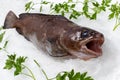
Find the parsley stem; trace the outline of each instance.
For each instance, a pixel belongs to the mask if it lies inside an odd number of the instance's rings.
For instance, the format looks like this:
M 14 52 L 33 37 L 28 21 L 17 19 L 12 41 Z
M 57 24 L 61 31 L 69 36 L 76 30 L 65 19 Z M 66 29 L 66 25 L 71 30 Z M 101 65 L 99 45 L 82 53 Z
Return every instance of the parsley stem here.
M 24 67 L 30 72 L 31 76 L 33 79 L 33 80 L 37 80 L 36 79 L 32 71 L 26 66 L 22 64 L 23 66 Z
M 35 60 L 34 61 L 36 65 L 37 65 L 44 75 L 47 80 L 52 80 L 50 79 L 49 79 L 47 75 L 43 69 L 41 67 L 39 63 Z
M 53 80 L 57 78 L 55 77 L 48 80 Z
M 4 48 L 1 49 L 6 52 L 8 54 L 10 53 Z
M 78 0 L 75 2 L 68 2 L 71 3 L 76 3 L 74 4 L 82 3 L 82 4 L 84 3 Z
M 43 73 L 47 80 L 49 80 L 48 76 L 47 75 L 43 69 L 41 69 Z
M 117 30 L 116 29 L 120 24 L 119 18 L 117 16 L 116 18 L 115 27 L 114 25 L 113 31 Z
M 32 76 L 28 74 L 24 73 L 20 73 L 24 75 L 32 78 Z
M 115 25 L 113 29 L 114 32 L 116 29 L 120 24 L 120 22 L 116 24 Z
M 37 5 L 42 3 L 34 3 L 34 5 Z

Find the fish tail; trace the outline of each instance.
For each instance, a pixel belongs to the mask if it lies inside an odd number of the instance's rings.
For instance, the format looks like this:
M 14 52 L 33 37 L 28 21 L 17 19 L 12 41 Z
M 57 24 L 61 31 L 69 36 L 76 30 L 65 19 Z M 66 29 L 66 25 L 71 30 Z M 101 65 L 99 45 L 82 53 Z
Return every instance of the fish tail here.
M 5 29 L 12 28 L 13 28 L 16 21 L 18 19 L 16 15 L 11 11 L 10 10 L 6 17 L 3 28 Z

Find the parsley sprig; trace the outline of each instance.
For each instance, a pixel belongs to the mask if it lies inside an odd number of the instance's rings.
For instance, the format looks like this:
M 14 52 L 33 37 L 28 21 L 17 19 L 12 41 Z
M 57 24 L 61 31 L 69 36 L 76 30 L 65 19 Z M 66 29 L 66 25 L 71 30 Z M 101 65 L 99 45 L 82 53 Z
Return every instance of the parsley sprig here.
M 8 41 L 5 41 L 3 46 L 1 48 L 0 46 L 0 50 L 2 50 L 6 52 L 7 52 L 6 47 L 8 43 Z M 2 43 L 4 36 L 6 32 L 4 31 L 0 33 L 0 43 Z M 0 31 L 4 30 L 2 29 L 4 28 L 0 27 Z
M 115 18 L 116 20 L 115 27 L 112 29 L 115 30 L 120 24 L 120 3 L 116 2 L 115 4 L 112 4 L 110 8 L 111 14 L 109 14 L 109 19 L 111 19 Z
M 87 72 L 82 73 L 78 72 L 75 72 L 73 68 L 70 72 L 66 71 L 63 71 L 57 74 L 56 77 L 52 78 L 48 78 L 47 74 L 45 72 L 41 67 L 39 63 L 35 60 L 34 61 L 36 64 L 40 69 L 42 71 L 46 78 L 46 80 L 94 80 L 92 77 L 87 75 Z
M 40 6 L 39 8 L 40 12 L 43 12 L 45 6 L 49 6 L 49 14 L 60 14 L 60 15 L 69 17 L 69 19 L 76 19 L 81 16 L 85 16 L 87 18 L 91 20 L 95 20 L 97 19 L 97 15 L 104 11 L 104 12 L 108 10 L 111 12 L 108 16 L 108 19 L 112 19 L 115 18 L 116 20 L 115 26 L 114 26 L 113 30 L 115 30 L 120 24 L 120 5 L 117 1 L 115 4 L 110 3 L 113 1 L 111 0 L 103 0 L 100 2 L 99 2 L 95 0 L 82 0 L 84 1 L 78 0 L 71 0 L 65 1 L 61 3 L 59 3 L 49 2 L 45 0 L 41 0 L 41 2 L 39 3 L 35 3 L 32 1 L 31 1 L 27 3 L 26 3 L 25 7 L 25 11 L 28 12 L 29 12 L 35 9 L 34 7 L 35 5 L 39 5 Z M 81 7 L 78 9 L 76 9 L 76 5 L 77 6 Z
M 12 54 L 14 55 L 8 55 L 8 59 L 6 61 L 4 69 L 8 69 L 9 70 L 13 68 L 15 68 L 16 69 L 14 73 L 14 75 L 17 75 L 21 73 L 23 71 L 21 70 L 25 68 L 24 67 L 22 63 L 24 63 L 27 57 L 23 57 L 21 56 L 17 58 L 16 59 L 16 54 Z
M 85 15 L 86 17 L 90 19 L 94 19 L 95 20 L 97 17 L 98 14 L 101 13 L 102 11 L 106 11 L 107 8 L 108 7 L 110 6 L 111 0 L 102 0 L 102 2 L 100 3 L 95 0 L 84 0 L 84 2 L 83 2 L 83 7 L 82 10 L 83 10 L 83 15 Z M 91 4 L 91 6 L 89 6 Z M 91 6 L 93 6 L 91 7 Z
M 8 41 L 3 42 L 5 41 L 3 39 L 5 35 L 5 31 L 1 31 L 4 29 L 1 27 L 0 28 L 0 32 L 1 30 L 0 37 L 0 43 L 3 43 L 4 42 L 4 44 L 1 48 L 0 46 L 0 51 L 6 51 L 4 52 L 10 55 L 7 55 L 8 59 L 7 59 L 5 64 L 4 69 L 6 69 L 10 70 L 14 68 L 15 69 L 14 74 L 15 76 L 21 74 L 31 77 L 33 80 L 36 80 L 33 73 L 30 68 L 29 68 L 23 64 L 27 58 L 27 57 L 22 56 L 16 57 L 16 54 L 10 54 L 6 49 L 8 42 Z M 28 74 L 21 72 L 25 69 L 27 69 L 29 73 L 30 74 Z
M 41 0 L 41 2 L 39 3 L 35 3 L 32 1 L 31 1 L 27 3 L 26 3 L 25 7 L 25 11 L 29 12 L 34 9 L 32 8 L 36 5 L 40 5 L 40 12 L 42 12 L 43 8 L 43 6 L 49 5 L 50 9 L 49 13 L 50 12 L 52 14 L 60 14 L 64 16 L 69 15 L 69 18 L 72 19 L 76 19 L 80 16 L 83 15 L 90 19 L 96 19 L 97 15 L 98 14 L 103 11 L 106 11 L 106 8 L 110 6 L 111 0 L 102 0 L 102 2 L 100 3 L 95 0 L 83 0 L 83 2 L 82 2 L 78 0 L 75 1 L 71 0 L 65 1 L 61 3 L 48 2 L 46 1 Z M 79 8 L 81 9 L 77 10 L 76 11 L 76 6 L 79 6 L 77 5 L 81 5 L 84 6 Z M 91 8 L 89 5 L 90 3 L 92 6 Z
M 5 34 L 5 32 L 2 32 L 0 35 L 0 41 L 1 43 Z
M 6 69 L 10 70 L 14 68 L 15 69 L 14 74 L 15 76 L 18 75 L 22 74 L 32 78 L 33 80 L 37 80 L 36 79 L 31 69 L 29 68 L 25 65 L 25 60 L 28 58 L 23 56 L 16 57 L 16 54 L 10 54 L 9 56 L 8 54 L 8 59 L 7 59 L 5 64 L 4 69 Z M 66 71 L 63 71 L 57 74 L 56 77 L 52 78 L 48 78 L 47 74 L 46 74 L 45 70 L 42 69 L 39 63 L 35 60 L 34 61 L 36 65 L 37 65 L 44 75 L 46 79 L 47 80 L 94 80 L 91 76 L 87 76 L 87 72 L 82 73 L 78 72 L 76 72 L 72 69 L 70 72 Z M 24 73 L 24 69 L 26 69 L 30 72 L 28 73 Z
M 34 6 L 39 5 L 40 5 L 39 9 L 40 13 L 43 9 L 43 5 L 46 5 L 50 3 L 50 2 L 45 1 L 41 0 L 41 2 L 39 3 L 35 3 L 32 1 L 29 2 L 25 4 L 25 10 L 26 12 L 30 12 L 30 11 L 35 9 Z M 51 4 L 51 6 L 52 6 L 52 5 Z
M 6 61 L 4 68 L 5 69 L 11 70 L 13 67 L 15 69 L 14 74 L 16 76 L 20 74 L 22 74 L 30 77 L 34 80 L 36 80 L 36 79 L 33 73 L 30 68 L 28 68 L 25 64 L 24 66 L 25 60 L 28 58 L 23 56 L 16 57 L 16 54 L 10 54 L 9 56 L 8 54 L 8 59 Z M 24 73 L 23 70 L 26 69 L 30 72 L 28 73 Z
M 65 79 L 72 80 L 94 80 L 91 76 L 87 76 L 87 72 L 81 73 L 79 72 L 75 73 L 75 71 L 73 69 L 69 72 L 65 72 L 67 71 L 59 73 L 56 77 L 56 80 L 67 80 Z
M 30 12 L 30 10 L 34 10 L 33 6 L 36 5 L 31 1 L 25 4 L 25 10 L 26 12 Z

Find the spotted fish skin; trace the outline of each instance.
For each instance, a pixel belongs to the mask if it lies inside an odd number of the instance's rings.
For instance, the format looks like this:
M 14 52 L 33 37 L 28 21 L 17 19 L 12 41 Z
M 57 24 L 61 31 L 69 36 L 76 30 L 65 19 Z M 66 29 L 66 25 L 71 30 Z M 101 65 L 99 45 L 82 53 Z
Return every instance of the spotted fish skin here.
M 5 29 L 10 28 L 16 28 L 16 30 L 28 40 L 32 42 L 34 44 L 40 49 L 48 53 L 52 56 L 59 57 L 71 55 L 71 56 L 75 56 L 82 59 L 86 60 L 92 58 L 100 56 L 102 53 L 102 52 L 101 48 L 100 48 L 104 41 L 104 37 L 103 34 L 102 34 L 97 31 L 84 27 L 82 27 L 76 24 L 64 17 L 60 15 L 53 15 L 34 13 L 23 13 L 19 15 L 19 19 L 11 10 L 7 15 L 5 20 L 4 27 Z M 95 46 L 94 47 L 90 47 L 93 46 Z M 95 49 L 96 46 L 97 48 Z

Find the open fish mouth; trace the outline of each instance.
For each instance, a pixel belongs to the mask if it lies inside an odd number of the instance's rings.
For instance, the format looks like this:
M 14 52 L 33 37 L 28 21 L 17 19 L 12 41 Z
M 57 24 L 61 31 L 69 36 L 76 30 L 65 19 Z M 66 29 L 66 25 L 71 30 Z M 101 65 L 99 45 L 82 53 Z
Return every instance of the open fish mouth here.
M 100 38 L 102 39 L 91 39 L 84 43 L 84 45 L 82 46 L 84 49 L 85 53 L 87 53 L 95 56 L 96 57 L 103 55 L 102 54 L 102 48 L 101 47 L 104 41 L 104 39 Z

